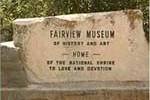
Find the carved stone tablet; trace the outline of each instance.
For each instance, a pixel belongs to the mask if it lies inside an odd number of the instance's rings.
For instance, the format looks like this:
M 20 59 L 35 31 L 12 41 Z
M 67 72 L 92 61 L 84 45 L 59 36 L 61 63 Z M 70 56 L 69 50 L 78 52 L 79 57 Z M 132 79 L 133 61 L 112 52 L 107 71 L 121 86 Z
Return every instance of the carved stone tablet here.
M 142 22 L 142 15 L 141 11 L 137 10 L 129 10 L 127 11 L 119 11 L 111 12 L 95 13 L 79 14 L 65 15 L 52 17 L 40 18 L 22 19 L 18 19 L 14 21 L 14 38 L 15 46 L 20 48 L 20 54 L 22 62 L 26 70 L 28 77 L 31 82 L 40 83 L 63 82 L 91 81 L 148 81 L 148 46 L 143 29 Z

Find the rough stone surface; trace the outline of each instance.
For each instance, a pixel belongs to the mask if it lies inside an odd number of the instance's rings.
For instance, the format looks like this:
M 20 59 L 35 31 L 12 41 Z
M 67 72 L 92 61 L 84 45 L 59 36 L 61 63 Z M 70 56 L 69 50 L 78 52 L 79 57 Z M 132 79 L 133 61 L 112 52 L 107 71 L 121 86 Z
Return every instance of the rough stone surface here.
M 23 87 L 27 86 L 27 79 L 26 74 L 19 58 L 18 53 L 18 49 L 14 46 L 13 41 L 9 42 L 6 42 L 0 43 L 1 53 L 1 77 L 2 87 Z
M 18 19 L 14 21 L 14 40 L 15 46 L 19 47 L 22 63 L 25 67 L 30 82 L 41 83 L 62 82 L 97 81 L 148 81 L 148 44 L 145 38 L 142 25 L 142 13 L 137 10 L 129 10 L 127 11 L 121 11 L 101 13 L 79 14 L 58 16 L 54 17 L 41 18 L 25 19 Z M 90 60 L 94 61 L 99 60 L 115 60 L 115 65 L 113 66 L 111 71 L 105 71 L 107 72 L 99 71 L 57 71 L 59 70 L 54 71 L 50 71 L 48 66 L 46 62 L 48 60 L 63 60 L 67 61 L 72 60 Z M 87 39 L 83 36 L 78 39 L 73 39 L 63 38 L 59 39 L 55 38 L 50 38 L 50 30 L 62 30 L 60 29 L 71 30 L 81 30 L 84 36 L 86 30 L 98 30 L 103 29 L 107 30 L 107 29 L 115 31 L 115 37 L 112 39 Z M 85 41 L 83 42 L 92 41 L 97 41 L 95 42 L 103 41 L 107 41 L 111 42 L 109 46 L 89 46 L 91 47 L 85 46 L 54 46 L 53 43 L 55 41 Z M 75 50 L 83 51 L 88 50 L 91 57 L 83 58 L 72 58 L 71 53 Z M 63 53 L 69 53 L 69 55 L 62 56 Z M 94 53 L 100 53 L 100 55 L 91 55 Z
M 25 89 L 7 89 L 3 90 L 2 96 L 2 100 L 149 100 L 149 95 L 148 90 L 142 89 L 130 89 L 132 88 L 124 89 L 109 89 L 91 90 L 81 90 L 75 91 L 64 90 L 60 91 L 54 90 L 47 89 L 49 90 L 43 90 L 37 91 L 39 90 L 33 90 L 29 88 L 29 91 L 28 88 L 23 88 Z

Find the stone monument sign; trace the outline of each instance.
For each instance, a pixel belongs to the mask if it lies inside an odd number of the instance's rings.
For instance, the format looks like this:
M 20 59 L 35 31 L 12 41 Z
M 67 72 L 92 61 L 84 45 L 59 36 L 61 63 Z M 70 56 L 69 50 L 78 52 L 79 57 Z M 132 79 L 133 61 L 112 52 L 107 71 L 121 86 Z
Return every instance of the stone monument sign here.
M 38 18 L 18 19 L 14 21 L 14 42 L 16 47 L 19 47 L 20 56 L 23 64 L 26 70 L 30 82 L 37 83 L 67 82 L 92 81 L 148 81 L 148 43 L 146 42 L 145 35 L 143 30 L 142 21 L 142 15 L 141 11 L 137 10 L 128 10 L 126 11 L 120 11 L 97 13 L 78 14 L 55 16 L 50 17 Z

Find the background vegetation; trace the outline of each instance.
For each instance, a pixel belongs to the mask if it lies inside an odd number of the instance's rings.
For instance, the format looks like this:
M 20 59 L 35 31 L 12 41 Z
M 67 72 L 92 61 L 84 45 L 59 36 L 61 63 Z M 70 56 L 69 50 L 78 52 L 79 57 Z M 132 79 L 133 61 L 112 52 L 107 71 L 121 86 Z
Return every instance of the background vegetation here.
M 111 11 L 121 10 L 130 9 L 141 9 L 142 13 L 143 11 L 144 19 L 144 28 L 146 35 L 148 41 L 149 27 L 149 0 L 1 0 L 0 3 L 0 27 L 1 41 L 8 41 L 12 40 L 13 31 L 12 26 L 12 21 L 17 18 L 23 18 L 34 17 L 59 15 L 63 14 L 82 13 L 96 12 Z

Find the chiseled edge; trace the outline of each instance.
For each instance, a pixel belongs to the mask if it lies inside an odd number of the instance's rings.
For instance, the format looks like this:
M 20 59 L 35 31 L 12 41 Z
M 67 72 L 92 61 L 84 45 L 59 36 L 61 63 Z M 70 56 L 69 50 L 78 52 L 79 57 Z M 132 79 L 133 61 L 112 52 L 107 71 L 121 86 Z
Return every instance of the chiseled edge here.
M 142 19 L 143 17 L 143 15 L 141 11 L 139 10 L 123 10 L 119 11 L 105 12 L 92 13 L 88 13 L 74 14 L 65 15 L 53 16 L 46 17 L 36 18 L 31 18 L 17 19 L 13 21 L 13 25 L 14 33 L 13 37 L 15 46 L 17 47 L 21 47 L 21 42 L 23 38 L 21 38 L 25 35 L 23 34 L 26 34 L 28 26 L 30 29 L 30 25 L 32 25 L 36 23 L 40 23 L 47 19 L 52 19 L 50 18 L 54 19 L 53 18 L 66 21 L 83 21 L 90 17 L 99 15 L 100 16 L 111 16 L 111 14 L 116 14 L 125 13 L 123 14 L 127 15 L 128 19 L 129 19 L 131 28 L 134 28 L 134 24 L 133 24 L 136 19 Z

